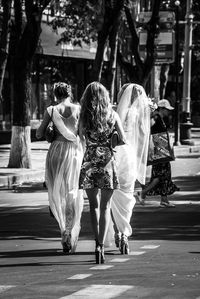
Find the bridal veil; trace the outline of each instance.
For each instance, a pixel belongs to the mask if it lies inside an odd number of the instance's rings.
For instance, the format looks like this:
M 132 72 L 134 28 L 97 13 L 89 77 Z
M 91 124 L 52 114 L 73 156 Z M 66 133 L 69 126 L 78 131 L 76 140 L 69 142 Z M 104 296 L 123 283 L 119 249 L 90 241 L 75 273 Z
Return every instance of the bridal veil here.
M 136 201 L 133 195 L 136 180 L 138 180 L 140 184 L 145 184 L 149 138 L 150 130 L 150 115 L 149 100 L 143 87 L 137 84 L 125 84 L 122 88 L 118 95 L 118 102 L 117 113 L 119 114 L 126 136 L 127 144 L 116 147 L 116 155 L 115 155 L 117 166 L 117 171 L 120 185 L 120 189 L 114 191 L 111 205 L 112 213 L 119 231 L 127 236 L 132 235 L 132 229 L 130 225 L 130 221 L 132 214 L 132 210 Z

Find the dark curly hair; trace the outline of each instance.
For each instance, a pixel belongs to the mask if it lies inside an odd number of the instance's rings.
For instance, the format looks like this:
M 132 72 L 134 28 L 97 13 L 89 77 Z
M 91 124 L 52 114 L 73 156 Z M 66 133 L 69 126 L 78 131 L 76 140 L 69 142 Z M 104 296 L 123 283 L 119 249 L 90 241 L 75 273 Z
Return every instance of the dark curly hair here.
M 71 85 L 68 84 L 64 82 L 56 82 L 58 83 L 54 83 L 53 87 L 53 91 L 55 96 L 58 100 L 61 100 L 65 98 L 70 97 L 72 100 L 73 98 Z

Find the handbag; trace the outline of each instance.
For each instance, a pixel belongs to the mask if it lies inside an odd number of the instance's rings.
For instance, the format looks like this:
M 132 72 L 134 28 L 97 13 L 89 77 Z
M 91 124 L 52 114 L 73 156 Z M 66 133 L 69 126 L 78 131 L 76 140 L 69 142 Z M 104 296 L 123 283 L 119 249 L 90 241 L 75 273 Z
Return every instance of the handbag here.
M 55 130 L 54 125 L 52 120 L 53 114 L 53 109 L 52 107 L 52 112 L 50 118 L 51 116 L 51 120 L 45 131 L 45 137 L 46 141 L 50 143 L 53 142 L 54 138 L 55 140 Z
M 150 135 L 149 148 L 148 152 L 147 165 L 154 165 L 160 163 L 169 162 L 175 160 L 175 157 L 173 148 L 170 144 L 169 133 L 166 131 L 162 132 L 153 134 Z
M 113 148 L 113 149 L 117 146 L 124 145 L 125 143 L 120 137 L 119 133 L 118 133 L 117 129 L 114 129 L 114 130 L 111 137 L 111 148 Z

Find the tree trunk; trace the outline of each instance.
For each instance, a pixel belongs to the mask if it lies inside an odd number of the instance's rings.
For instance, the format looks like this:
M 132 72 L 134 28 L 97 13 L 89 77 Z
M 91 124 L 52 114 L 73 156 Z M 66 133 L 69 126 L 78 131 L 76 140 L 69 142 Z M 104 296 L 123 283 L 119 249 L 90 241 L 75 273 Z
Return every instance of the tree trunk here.
M 7 62 L 9 45 L 10 37 L 10 32 L 9 28 L 10 24 L 11 8 L 11 4 L 12 0 L 2 0 L 3 12 L 3 19 L 1 20 L 2 24 L 1 28 L 2 28 L 0 40 L 0 102 L 3 116 L 4 116 L 3 105 L 3 99 L 2 94 L 3 84 L 6 66 Z
M 146 51 L 147 53 L 145 61 L 141 61 L 139 50 L 138 52 L 139 46 L 139 39 L 135 24 L 135 20 L 133 20 L 132 13 L 129 7 L 125 5 L 125 12 L 127 21 L 132 39 L 132 51 L 136 65 L 132 65 L 132 63 L 127 61 L 118 50 L 118 59 L 120 64 L 128 75 L 132 82 L 140 84 L 145 88 L 149 78 L 152 68 L 154 64 L 155 56 L 155 38 L 158 32 L 159 22 L 159 11 L 161 0 L 154 0 L 153 5 L 152 12 L 152 16 L 149 22 L 144 26 L 147 32 L 147 36 Z
M 15 61 L 14 66 L 14 80 L 13 84 L 14 92 L 14 99 L 13 122 L 10 157 L 8 167 L 11 168 L 31 168 L 31 147 L 30 130 L 31 132 L 30 123 L 30 113 L 31 91 L 31 85 L 30 70 L 31 66 L 30 62 L 26 62 L 26 67 L 21 67 L 25 64 L 21 61 Z
M 14 81 L 13 85 L 14 91 L 14 98 L 13 121 L 12 135 L 11 142 L 11 148 L 9 162 L 8 167 L 13 168 L 31 168 L 31 143 L 30 134 L 31 130 L 30 125 L 30 113 L 31 91 L 31 70 L 32 62 L 35 51 L 37 47 L 38 41 L 41 31 L 41 11 L 38 11 L 38 7 L 34 6 L 34 4 L 30 2 L 26 2 L 27 23 L 21 36 L 19 33 L 19 37 L 17 45 L 16 54 L 14 58 Z
M 8 168 L 30 168 L 32 167 L 31 162 L 31 149 L 30 126 L 12 126 L 11 148 L 9 161 Z
M 117 51 L 118 41 L 118 35 L 117 30 L 118 32 L 118 27 L 114 28 L 113 27 L 112 33 L 109 40 L 110 48 L 111 49 L 109 65 L 108 70 L 108 77 L 107 88 L 110 92 L 110 97 L 112 104 L 114 101 L 114 88 L 115 84 L 116 66 Z
M 97 51 L 93 66 L 92 76 L 92 80 L 95 80 L 100 81 L 101 79 L 101 74 L 104 61 L 104 52 L 111 33 L 113 29 L 119 21 L 119 19 L 121 15 L 124 4 L 124 0 L 113 1 L 113 4 L 112 1 L 105 1 L 104 17 L 104 21 L 102 26 L 98 33 L 98 38 Z M 115 39 L 116 37 L 117 31 L 115 34 L 115 28 L 113 32 L 115 35 Z
M 122 2 L 117 4 L 120 6 L 116 7 L 116 9 L 115 18 L 113 24 L 112 29 L 109 35 L 110 54 L 110 58 L 108 70 L 108 80 L 107 87 L 110 92 L 111 103 L 112 102 L 113 104 L 114 98 L 114 89 L 115 85 L 116 67 L 117 58 L 118 38 L 118 33 L 121 17 L 122 13 L 123 1 L 120 1 Z
M 99 32 L 98 35 L 98 41 L 97 50 L 95 58 L 93 65 L 92 74 L 92 81 L 100 81 L 101 77 L 101 74 L 104 61 L 104 53 L 106 45 L 108 38 L 108 33 L 106 32 Z

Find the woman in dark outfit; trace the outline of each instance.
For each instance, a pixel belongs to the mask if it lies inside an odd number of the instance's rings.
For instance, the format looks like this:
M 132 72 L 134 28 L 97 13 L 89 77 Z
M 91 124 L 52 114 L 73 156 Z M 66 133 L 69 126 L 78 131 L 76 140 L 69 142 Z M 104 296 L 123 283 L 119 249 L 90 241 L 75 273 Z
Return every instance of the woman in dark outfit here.
M 171 175 L 171 166 L 170 162 L 162 162 L 152 166 L 151 179 L 149 183 L 145 185 L 141 192 L 138 193 L 138 198 L 140 203 L 144 205 L 146 196 L 151 196 L 160 195 L 161 199 L 160 206 L 163 207 L 175 207 L 175 205 L 169 202 L 167 197 L 180 189 L 172 182 Z M 153 119 L 155 121 L 151 127 L 151 134 L 161 133 L 162 132 L 166 132 L 167 128 L 164 122 L 163 118 L 168 116 L 170 111 L 174 109 L 170 104 L 168 100 L 163 99 L 158 102 L 158 108 L 155 115 Z

